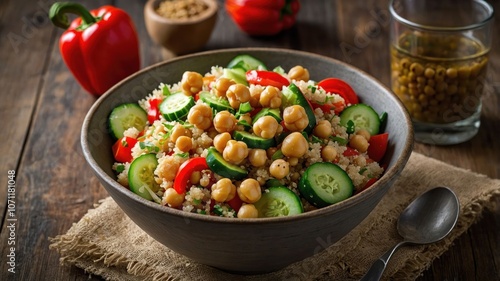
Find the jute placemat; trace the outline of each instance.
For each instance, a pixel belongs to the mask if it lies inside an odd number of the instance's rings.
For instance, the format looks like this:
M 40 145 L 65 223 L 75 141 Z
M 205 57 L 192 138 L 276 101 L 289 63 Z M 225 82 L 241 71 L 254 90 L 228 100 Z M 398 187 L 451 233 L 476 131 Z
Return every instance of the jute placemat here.
M 400 213 L 415 197 L 435 186 L 448 186 L 458 195 L 461 206 L 461 212 L 458 223 L 449 236 L 437 243 L 421 246 L 409 246 L 401 248 L 391 260 L 384 274 L 383 279 L 404 280 L 413 280 L 432 264 L 432 261 L 446 251 L 456 238 L 466 231 L 480 216 L 484 209 L 494 207 L 495 197 L 500 195 L 500 180 L 491 179 L 485 176 L 452 166 L 414 152 L 399 179 L 372 213 L 362 223 L 343 239 L 315 256 L 289 266 L 280 271 L 264 275 L 250 276 L 233 275 L 195 262 L 174 252 L 152 239 L 132 222 L 121 210 L 111 198 L 104 199 L 95 209 L 91 209 L 80 221 L 72 226 L 67 233 L 51 239 L 51 248 L 59 252 L 61 264 L 77 266 L 92 274 L 99 275 L 108 280 L 280 280 L 358 280 L 367 270 L 373 261 L 402 239 L 396 231 L 396 221 Z

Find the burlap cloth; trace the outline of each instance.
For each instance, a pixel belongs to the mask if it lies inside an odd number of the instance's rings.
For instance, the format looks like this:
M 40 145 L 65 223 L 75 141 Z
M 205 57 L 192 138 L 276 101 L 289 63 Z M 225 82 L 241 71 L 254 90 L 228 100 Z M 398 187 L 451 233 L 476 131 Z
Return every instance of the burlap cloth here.
M 317 255 L 292 265 L 278 272 L 254 276 L 242 276 L 230 274 L 195 262 L 174 252 L 152 239 L 132 222 L 121 210 L 111 198 L 104 199 L 97 208 L 92 209 L 77 223 L 72 226 L 67 233 L 51 239 L 51 248 L 59 251 L 61 264 L 75 265 L 92 274 L 99 275 L 108 280 L 286 280 L 355 280 L 360 278 L 377 258 L 402 239 L 397 233 L 396 221 L 400 213 L 414 198 L 432 187 L 443 185 L 450 187 L 458 195 L 461 206 L 461 212 L 457 225 L 449 236 L 437 243 L 421 246 L 403 246 L 392 258 L 384 274 L 384 279 L 403 280 L 411 280 L 417 278 L 438 257 L 448 249 L 455 239 L 463 233 L 478 219 L 485 208 L 493 208 L 498 201 L 495 197 L 500 195 L 500 181 L 443 163 L 414 152 L 399 179 L 372 213 L 362 223 L 343 239 Z

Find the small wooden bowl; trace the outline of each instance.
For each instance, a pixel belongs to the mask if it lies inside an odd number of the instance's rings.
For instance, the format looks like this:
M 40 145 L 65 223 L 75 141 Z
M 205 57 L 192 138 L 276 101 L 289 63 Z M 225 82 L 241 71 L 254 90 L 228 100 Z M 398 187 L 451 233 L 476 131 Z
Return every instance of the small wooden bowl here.
M 163 0 L 150 0 L 145 5 L 144 12 L 145 23 L 148 33 L 154 42 L 160 45 L 167 51 L 176 55 L 181 55 L 191 53 L 200 50 L 206 43 L 209 39 L 216 23 L 218 7 L 217 1 L 213 0 L 201 0 L 208 6 L 207 10 L 198 16 L 186 19 L 169 19 L 160 15 L 156 11 L 160 4 Z

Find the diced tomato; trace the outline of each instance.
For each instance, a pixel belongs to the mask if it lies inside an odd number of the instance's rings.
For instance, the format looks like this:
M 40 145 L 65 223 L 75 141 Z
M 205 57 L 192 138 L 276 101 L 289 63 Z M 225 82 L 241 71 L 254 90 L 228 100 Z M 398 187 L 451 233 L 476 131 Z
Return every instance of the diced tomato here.
M 159 120 L 160 116 L 159 105 L 160 104 L 162 100 L 158 98 L 156 98 L 149 100 L 149 102 L 150 106 L 147 112 L 148 120 L 151 125 L 152 123 L 153 125 L 154 121 Z
M 235 194 L 234 198 L 227 202 L 231 207 L 232 208 L 237 212 L 238 212 L 243 203 L 243 202 L 238 195 L 239 194 Z
M 251 117 L 253 117 L 259 113 L 263 108 L 261 107 L 254 107 L 256 108 L 252 108 L 254 109 L 249 113 Z
M 341 101 L 340 101 L 333 104 L 319 104 L 314 102 L 310 102 L 311 105 L 313 109 L 320 108 L 323 112 L 328 113 L 329 113 L 333 110 L 336 115 L 338 115 L 343 111 L 345 107 L 345 103 Z
M 115 142 L 115 143 L 112 147 L 113 155 L 116 161 L 122 163 L 128 162 L 130 163 L 133 159 L 131 150 L 135 145 L 137 142 L 137 140 L 133 138 L 129 137 L 123 137 Z
M 188 160 L 181 164 L 177 172 L 174 182 L 173 187 L 178 194 L 182 194 L 186 192 L 186 187 L 190 179 L 192 173 L 196 171 L 201 171 L 209 168 L 205 158 L 203 157 L 195 157 Z
M 367 152 L 369 157 L 375 161 L 378 162 L 382 159 L 386 152 L 387 147 L 388 143 L 388 133 L 383 133 L 381 134 L 375 135 L 370 137 L 368 150 Z
M 286 78 L 277 72 L 261 70 L 251 70 L 246 73 L 246 78 L 249 83 L 264 86 L 272 86 L 276 87 L 280 89 L 285 86 L 287 86 L 291 83 Z
M 336 78 L 327 78 L 319 82 L 317 86 L 322 88 L 327 92 L 331 93 L 335 93 L 341 96 L 345 100 L 346 104 L 356 104 L 360 102 L 357 95 L 352 88 L 348 83 L 340 79 Z
M 355 191 L 356 194 L 362 192 L 364 190 L 365 190 L 374 184 L 378 179 L 379 178 L 373 178 L 369 179 L 367 183 L 362 187 Z
M 346 151 L 344 151 L 343 155 L 347 157 L 354 156 L 360 155 L 358 154 L 360 153 L 356 150 L 350 147 L 345 147 L 347 148 Z

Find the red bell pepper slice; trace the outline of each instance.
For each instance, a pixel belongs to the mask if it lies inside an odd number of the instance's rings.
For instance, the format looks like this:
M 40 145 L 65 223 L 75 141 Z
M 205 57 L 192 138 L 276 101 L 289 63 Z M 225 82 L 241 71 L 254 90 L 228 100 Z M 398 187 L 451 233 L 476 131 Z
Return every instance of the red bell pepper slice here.
M 346 104 L 356 104 L 360 102 L 357 95 L 352 88 L 348 83 L 340 79 L 336 78 L 327 78 L 319 82 L 317 86 L 325 90 L 326 92 L 335 93 L 341 96 L 345 100 Z
M 225 0 L 225 7 L 228 13 L 241 30 L 251 35 L 262 36 L 267 36 L 274 35 L 285 29 L 287 29 L 294 25 L 295 21 L 296 15 L 300 9 L 300 4 L 298 0 Z
M 388 133 L 383 133 L 381 134 L 375 135 L 370 137 L 368 150 L 367 153 L 370 158 L 377 162 L 381 161 L 386 152 L 388 143 Z
M 281 90 L 283 86 L 287 86 L 291 83 L 286 78 L 277 72 L 261 70 L 251 70 L 246 73 L 246 78 L 249 83 L 264 86 L 272 86 L 276 87 Z
M 204 170 L 209 169 L 208 165 L 204 157 L 195 157 L 189 159 L 180 165 L 175 178 L 173 186 L 174 190 L 179 194 L 182 194 L 186 192 L 186 188 L 188 183 L 190 179 L 191 174 L 196 171 L 200 171 Z
M 81 86 L 90 93 L 97 96 L 101 95 L 118 82 L 140 69 L 140 58 L 138 37 L 133 23 L 127 12 L 112 6 L 104 6 L 89 12 L 81 4 L 69 2 L 56 2 L 51 7 L 49 16 L 53 24 L 66 30 L 59 39 L 59 46 L 62 57 L 67 66 Z M 67 13 L 75 14 L 79 16 L 70 24 L 68 20 Z
M 154 122 L 155 121 L 160 119 L 160 114 L 159 106 L 162 100 L 158 98 L 153 99 L 149 100 L 149 105 L 150 105 L 148 109 L 147 114 L 149 124 L 153 124 Z
M 132 149 L 135 145 L 137 142 L 137 140 L 133 138 L 129 137 L 123 137 L 116 141 L 114 145 L 112 147 L 113 155 L 116 161 L 121 163 L 132 162 L 133 159 L 132 154 Z

